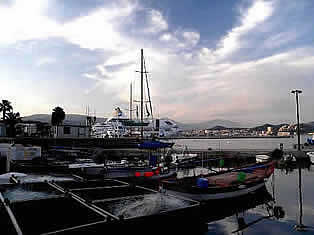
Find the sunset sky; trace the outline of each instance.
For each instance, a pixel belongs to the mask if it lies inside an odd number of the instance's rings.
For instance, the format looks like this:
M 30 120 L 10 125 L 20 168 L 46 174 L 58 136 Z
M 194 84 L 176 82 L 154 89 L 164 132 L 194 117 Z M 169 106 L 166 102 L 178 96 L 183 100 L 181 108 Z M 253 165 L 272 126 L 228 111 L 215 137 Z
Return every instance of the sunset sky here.
M 140 49 L 143 48 L 147 67 L 155 116 L 166 117 L 183 122 L 195 122 L 214 119 L 223 119 L 245 123 L 282 122 L 291 122 L 295 120 L 295 98 L 289 91 L 297 88 L 303 91 L 300 98 L 301 104 L 301 121 L 314 121 L 314 26 L 314 1 L 310 0 L 239 1 L 227 0 L 137 0 L 30 0 L 0 0 L 0 99 L 8 99 L 22 116 L 38 113 L 50 113 L 55 106 L 62 106 L 66 113 L 84 114 L 87 105 L 99 116 L 110 116 L 115 106 L 128 109 L 129 93 L 129 83 L 135 84 L 134 93 L 138 93 L 140 75 L 134 71 L 140 69 Z

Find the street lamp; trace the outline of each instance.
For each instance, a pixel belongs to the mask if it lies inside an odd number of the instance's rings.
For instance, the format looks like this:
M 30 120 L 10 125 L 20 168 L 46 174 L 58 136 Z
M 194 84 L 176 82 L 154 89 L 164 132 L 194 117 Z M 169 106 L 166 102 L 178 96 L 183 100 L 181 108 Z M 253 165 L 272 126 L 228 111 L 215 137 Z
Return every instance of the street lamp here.
M 299 164 L 298 174 L 299 172 L 299 208 L 300 212 L 299 219 L 299 224 L 295 226 L 295 229 L 298 231 L 305 231 L 306 226 L 303 225 L 302 220 L 303 214 L 302 195 L 302 188 L 301 171 L 301 167 Z M 295 94 L 296 98 L 296 102 L 297 120 L 297 126 L 298 144 L 298 151 L 300 151 L 300 133 L 299 114 L 299 99 L 298 95 L 302 93 L 302 91 L 300 90 L 294 89 L 296 90 L 292 90 L 291 93 Z
M 298 143 L 298 151 L 300 151 L 300 130 L 299 115 L 299 100 L 298 95 L 302 93 L 302 91 L 300 90 L 294 89 L 296 90 L 292 90 L 291 93 L 295 94 L 296 98 L 296 104 L 297 120 L 297 127 Z

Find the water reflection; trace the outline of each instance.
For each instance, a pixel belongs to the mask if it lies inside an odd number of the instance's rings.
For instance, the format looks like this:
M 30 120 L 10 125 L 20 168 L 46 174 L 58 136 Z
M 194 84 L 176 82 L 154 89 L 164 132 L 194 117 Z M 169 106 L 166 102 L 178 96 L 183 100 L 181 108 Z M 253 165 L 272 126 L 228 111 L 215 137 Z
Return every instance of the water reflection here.
M 249 228 L 253 226 L 261 221 L 269 219 L 281 219 L 284 217 L 285 213 L 283 208 L 277 205 L 275 200 L 269 192 L 265 186 L 259 190 L 245 196 L 239 198 L 226 200 L 216 201 L 207 205 L 203 215 L 205 220 L 208 224 L 208 232 L 212 232 L 220 234 L 231 233 L 242 234 Z M 253 216 L 247 211 L 255 208 L 256 212 Z M 211 223 L 215 221 L 220 221 L 217 223 Z
M 254 193 L 240 198 L 227 201 L 215 202 L 208 206 L 204 214 L 204 220 L 207 224 L 208 230 L 205 234 L 274 234 L 294 234 L 301 231 L 307 234 L 314 234 L 314 203 L 313 199 L 314 195 L 314 172 L 310 161 L 303 161 L 290 164 L 282 167 L 279 163 L 274 175 L 271 177 L 264 188 Z
M 300 160 L 296 161 L 295 165 L 289 165 L 285 167 L 290 169 L 288 171 L 286 168 L 286 173 L 291 172 L 295 169 L 297 169 L 298 173 L 298 188 L 299 202 L 298 200 L 299 208 L 299 216 L 298 223 L 294 226 L 295 230 L 300 231 L 313 231 L 314 233 L 314 227 L 312 226 L 308 226 L 303 224 L 303 199 L 302 180 L 302 169 L 307 169 L 305 170 L 311 171 L 311 167 L 312 165 L 311 161 L 308 160 L 310 159 L 306 159 L 304 160 Z

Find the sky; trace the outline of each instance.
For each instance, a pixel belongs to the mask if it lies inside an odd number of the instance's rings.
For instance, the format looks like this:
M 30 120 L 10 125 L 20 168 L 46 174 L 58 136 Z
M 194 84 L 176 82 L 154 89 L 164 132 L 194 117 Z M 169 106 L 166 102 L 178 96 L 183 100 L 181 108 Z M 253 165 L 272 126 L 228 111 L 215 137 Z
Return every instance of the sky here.
M 301 89 L 300 101 L 301 121 L 307 122 L 314 120 L 313 102 L 314 98 L 314 33 L 313 29 L 314 15 L 314 2 L 310 0 L 293 1 L 289 0 L 179 0 L 113 0 L 34 0 L 30 1 L 16 0 L 0 0 L 0 99 L 8 99 L 22 116 L 39 113 L 51 113 L 54 107 L 60 106 L 68 113 L 84 114 L 88 105 L 90 111 L 100 117 L 111 115 L 114 108 L 118 106 L 127 112 L 129 102 L 130 84 L 133 83 L 133 99 L 138 99 L 139 95 L 140 74 L 135 71 L 140 69 L 140 51 L 143 47 L 154 113 L 158 117 L 167 117 L 180 122 L 197 122 L 218 119 L 224 119 L 248 124 L 257 123 L 295 122 L 295 97 L 291 93 L 291 89 Z

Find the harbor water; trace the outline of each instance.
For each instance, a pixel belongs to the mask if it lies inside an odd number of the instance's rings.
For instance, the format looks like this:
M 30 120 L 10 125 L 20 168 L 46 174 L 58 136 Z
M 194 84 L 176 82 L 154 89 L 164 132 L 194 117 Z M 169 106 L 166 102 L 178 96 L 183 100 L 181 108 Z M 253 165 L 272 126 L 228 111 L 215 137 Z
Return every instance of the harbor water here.
M 202 149 L 206 150 L 210 148 L 214 150 L 231 150 L 235 149 L 239 150 L 243 149 L 244 150 L 269 150 L 279 148 L 281 143 L 283 144 L 283 148 L 287 150 L 291 150 L 297 142 L 297 137 L 290 138 L 233 138 L 227 139 L 223 138 L 219 139 L 178 139 L 170 140 L 176 143 L 174 147 L 179 148 L 198 149 Z M 306 135 L 302 135 L 300 139 L 301 143 L 302 144 L 306 143 L 306 139 L 310 137 Z
M 266 192 L 258 192 L 249 198 L 239 199 L 229 203 L 225 202 L 216 206 L 214 205 L 205 212 L 207 216 L 208 220 L 203 222 L 208 231 L 201 234 L 294 234 L 299 233 L 301 229 L 305 234 L 314 234 L 314 164 L 309 163 L 300 167 L 300 175 L 298 166 L 280 169 L 276 168 L 274 176 L 270 178 L 266 184 Z M 281 142 L 286 150 L 292 149 L 297 142 L 297 138 L 269 138 L 265 139 L 255 138 L 248 138 L 246 139 L 194 139 L 174 140 L 177 146 L 185 146 L 189 149 L 206 149 L 210 148 L 215 149 L 253 149 L 272 149 L 279 148 Z M 280 218 L 275 218 L 273 208 L 280 207 L 283 212 Z M 301 136 L 301 142 L 305 144 L 307 136 Z
M 294 234 L 298 233 L 302 230 L 305 234 L 314 234 L 314 163 L 308 163 L 300 165 L 296 164 L 288 165 L 282 165 L 278 164 L 273 175 L 269 178 L 264 187 L 253 193 L 236 198 L 216 200 L 208 203 L 202 210 L 200 221 L 201 222 L 190 226 L 198 226 L 203 229 L 195 228 L 195 233 L 187 233 L 204 235 L 215 234 L 273 234 L 277 235 L 284 234 Z M 162 195 L 145 194 L 138 197 L 120 199 L 107 204 L 100 202 L 97 205 L 115 215 L 129 218 L 160 213 L 164 211 L 186 206 L 184 203 L 174 198 L 167 198 Z M 279 148 L 280 144 L 284 144 L 284 149 L 292 149 L 298 138 L 267 138 L 263 139 L 257 138 L 247 139 L 199 139 L 175 140 L 176 146 L 191 149 L 206 149 L 210 148 L 215 149 L 253 149 L 272 149 Z M 62 185 L 71 180 L 71 177 L 67 177 L 55 175 L 29 175 L 25 176 L 22 174 L 17 178 L 23 183 L 33 183 L 37 182 L 37 186 L 19 188 L 13 187 L 7 191 L 5 196 L 14 201 L 45 198 L 57 198 L 58 194 L 55 190 L 48 191 L 39 183 L 52 180 Z M 202 173 L 206 175 L 205 168 L 188 169 L 180 173 L 184 176 Z M 306 141 L 307 136 L 301 136 L 302 143 Z M 9 179 L 3 177 L 2 182 Z M 28 191 L 28 196 L 23 195 Z M 143 230 L 138 232 L 142 234 Z

